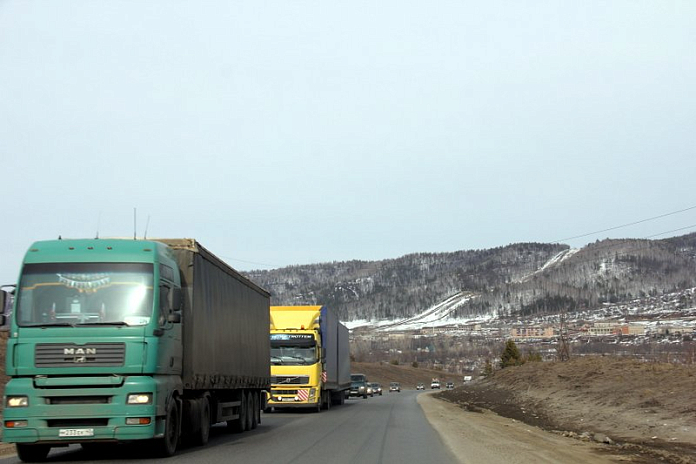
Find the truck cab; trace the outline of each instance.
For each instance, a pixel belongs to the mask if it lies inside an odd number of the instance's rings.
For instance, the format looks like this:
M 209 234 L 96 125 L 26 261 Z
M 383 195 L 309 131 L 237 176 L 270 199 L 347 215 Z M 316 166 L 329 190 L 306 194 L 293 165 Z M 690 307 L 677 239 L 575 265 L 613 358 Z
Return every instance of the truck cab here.
M 349 378 L 350 368 L 348 329 L 339 322 L 337 315 L 324 306 L 271 306 L 270 311 L 271 326 L 270 335 L 271 393 L 267 403 L 269 408 L 307 408 L 316 410 L 327 409 L 333 404 L 342 404 L 350 384 Z

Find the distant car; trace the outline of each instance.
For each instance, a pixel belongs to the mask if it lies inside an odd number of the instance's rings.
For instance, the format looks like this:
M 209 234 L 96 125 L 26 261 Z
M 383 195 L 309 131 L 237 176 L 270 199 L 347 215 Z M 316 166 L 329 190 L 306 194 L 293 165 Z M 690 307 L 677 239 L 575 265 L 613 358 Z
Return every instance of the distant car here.
M 365 400 L 368 396 L 367 387 L 367 377 L 363 374 L 351 374 L 351 385 L 348 396 L 351 397 L 355 397 L 362 396 Z
M 433 380 L 431 383 L 431 389 L 439 389 L 441 388 L 440 383 L 438 380 Z
M 416 387 L 416 390 L 424 390 L 424 384 L 422 383 L 418 383 Z
M 375 396 L 374 395 L 374 393 L 373 388 L 371 383 L 367 383 L 367 387 L 366 385 L 367 391 L 367 395 L 369 395 L 371 397 Z
M 454 389 L 454 383 L 452 382 L 447 382 L 446 385 L 446 389 Z
M 374 395 L 379 395 L 381 396 L 383 392 L 382 393 L 382 388 L 380 384 L 378 383 L 371 383 L 372 390 Z
M 401 392 L 400 382 L 392 382 L 390 383 L 389 392 Z

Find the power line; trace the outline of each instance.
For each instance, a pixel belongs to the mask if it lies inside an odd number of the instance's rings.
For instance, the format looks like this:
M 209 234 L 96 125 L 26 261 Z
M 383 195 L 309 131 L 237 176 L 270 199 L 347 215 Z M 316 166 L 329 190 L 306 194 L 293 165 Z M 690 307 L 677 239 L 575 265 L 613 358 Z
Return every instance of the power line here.
M 644 237 L 646 239 L 648 239 L 676 232 L 685 230 L 690 229 L 696 228 L 696 224 L 692 225 L 680 228 L 665 232 Z
M 608 228 L 571 237 L 565 238 L 551 242 L 552 243 L 560 243 L 566 241 L 589 236 L 630 226 L 650 221 L 677 214 L 691 210 L 696 209 L 696 205 L 691 207 L 690 207 L 676 211 L 652 217 L 629 223 Z M 658 235 L 662 235 L 670 232 L 666 232 Z M 677 230 L 683 230 L 682 228 Z
M 589 236 L 626 227 L 651 221 L 677 214 L 696 209 L 696 205 L 690 207 L 648 218 L 637 221 L 600 230 L 562 239 L 550 242 L 552 244 Z M 289 266 L 280 266 L 275 264 L 271 264 L 244 260 L 220 255 L 220 257 L 227 260 L 271 268 L 277 269 Z M 692 225 L 639 238 L 637 239 L 649 239 L 660 236 L 689 229 L 696 228 L 696 225 Z M 606 247 L 611 248 L 614 244 L 607 244 Z M 322 263 L 314 263 L 317 264 L 324 264 Z

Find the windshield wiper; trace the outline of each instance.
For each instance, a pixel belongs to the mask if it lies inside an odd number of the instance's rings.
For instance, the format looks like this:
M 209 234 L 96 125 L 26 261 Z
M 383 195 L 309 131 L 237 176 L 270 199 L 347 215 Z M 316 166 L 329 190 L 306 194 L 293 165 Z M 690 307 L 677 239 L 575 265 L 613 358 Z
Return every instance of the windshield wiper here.
M 110 322 L 87 322 L 75 324 L 81 326 L 95 325 L 100 326 L 98 325 L 105 326 L 127 326 L 128 324 L 122 321 L 114 321 Z
M 37 328 L 56 327 L 74 327 L 75 325 L 71 323 L 63 322 L 57 322 L 53 323 L 48 323 L 28 324 L 20 326 L 21 327 Z

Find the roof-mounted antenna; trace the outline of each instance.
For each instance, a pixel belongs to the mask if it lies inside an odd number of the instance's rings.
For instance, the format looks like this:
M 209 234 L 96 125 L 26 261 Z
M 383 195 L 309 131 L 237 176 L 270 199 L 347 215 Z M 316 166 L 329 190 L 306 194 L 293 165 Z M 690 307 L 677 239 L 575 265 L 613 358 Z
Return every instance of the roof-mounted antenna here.
M 134 221 L 134 240 L 137 240 L 136 217 L 136 212 L 137 210 L 134 206 L 134 217 L 133 215 Z
M 148 215 L 143 239 L 145 240 L 147 239 L 147 235 L 150 219 L 150 215 Z
M 98 217 L 98 221 L 96 234 L 95 239 L 99 239 L 100 222 L 101 220 L 101 212 L 100 210 Z

